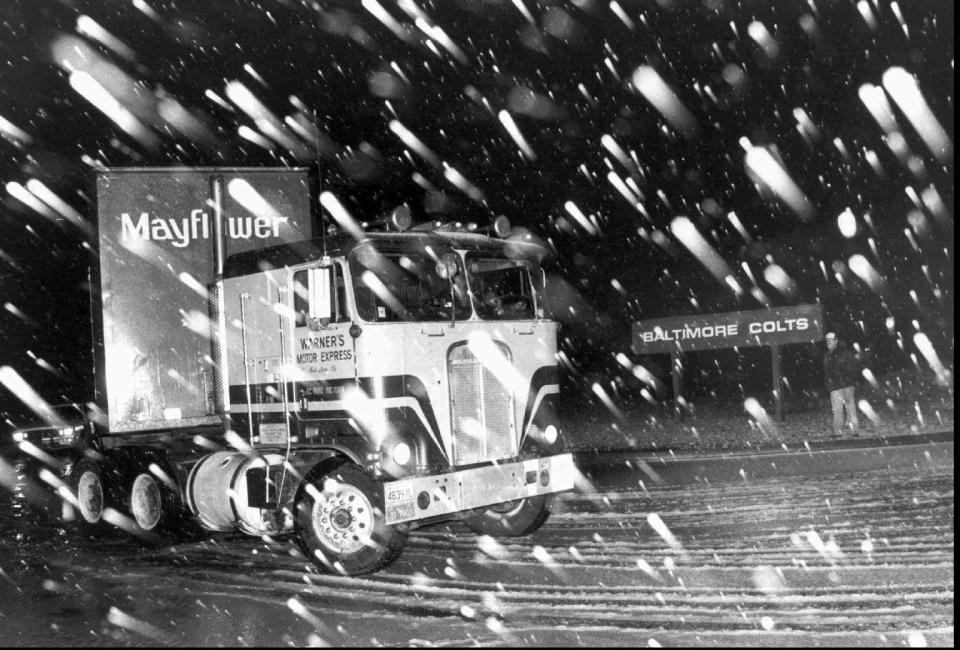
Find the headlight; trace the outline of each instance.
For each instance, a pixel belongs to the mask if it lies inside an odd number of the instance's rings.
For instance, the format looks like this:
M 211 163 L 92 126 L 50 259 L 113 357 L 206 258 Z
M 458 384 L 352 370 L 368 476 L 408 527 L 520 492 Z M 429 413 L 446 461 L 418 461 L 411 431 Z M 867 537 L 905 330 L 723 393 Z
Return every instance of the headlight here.
M 411 448 L 406 442 L 399 442 L 392 448 L 392 457 L 395 463 L 402 466 L 409 462 L 411 455 Z
M 543 432 L 543 439 L 547 444 L 552 445 L 557 441 L 558 435 L 558 431 L 557 427 L 550 423 Z
M 21 442 L 27 439 L 27 435 L 26 432 L 20 431 L 16 431 L 12 434 L 12 438 L 14 442 Z

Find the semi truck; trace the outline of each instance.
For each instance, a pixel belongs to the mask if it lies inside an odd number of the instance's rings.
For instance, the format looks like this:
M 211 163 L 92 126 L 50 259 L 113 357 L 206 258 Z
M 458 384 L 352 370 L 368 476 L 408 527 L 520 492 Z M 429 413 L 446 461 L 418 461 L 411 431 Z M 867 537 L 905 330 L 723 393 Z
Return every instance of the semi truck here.
M 382 570 L 400 555 L 411 529 L 457 519 L 479 533 L 508 536 L 528 535 L 545 522 L 554 495 L 573 489 L 575 470 L 556 412 L 559 384 L 556 350 L 557 324 L 544 315 L 546 247 L 530 236 L 512 236 L 503 216 L 490 225 L 431 222 L 414 225 L 404 206 L 360 223 L 328 192 L 318 202 L 333 208 L 330 219 L 321 218 L 308 168 L 112 168 L 95 171 L 99 266 L 91 282 L 97 414 L 95 424 L 62 473 L 75 524 L 85 531 L 121 528 L 141 537 L 174 535 L 191 521 L 209 531 L 292 540 L 317 567 L 349 576 Z

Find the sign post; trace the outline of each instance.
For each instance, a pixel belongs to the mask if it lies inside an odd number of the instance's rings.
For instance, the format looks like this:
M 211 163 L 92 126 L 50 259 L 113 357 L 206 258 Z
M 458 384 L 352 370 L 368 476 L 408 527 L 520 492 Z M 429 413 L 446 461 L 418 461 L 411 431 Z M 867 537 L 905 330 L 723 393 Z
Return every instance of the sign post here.
M 632 350 L 637 354 L 671 353 L 675 409 L 678 414 L 681 387 L 680 356 L 683 352 L 742 347 L 770 346 L 772 354 L 773 391 L 776 422 L 783 422 L 781 360 L 780 345 L 794 343 L 812 343 L 822 340 L 824 333 L 822 309 L 820 303 L 747 311 L 677 317 L 633 322 Z
M 674 401 L 674 416 L 675 420 L 680 420 L 682 415 L 680 401 L 682 378 L 681 353 L 674 350 L 671 354 L 671 370 Z
M 775 407 L 775 421 L 778 423 L 783 422 L 781 365 L 780 348 L 778 343 L 771 344 L 772 366 L 772 382 Z

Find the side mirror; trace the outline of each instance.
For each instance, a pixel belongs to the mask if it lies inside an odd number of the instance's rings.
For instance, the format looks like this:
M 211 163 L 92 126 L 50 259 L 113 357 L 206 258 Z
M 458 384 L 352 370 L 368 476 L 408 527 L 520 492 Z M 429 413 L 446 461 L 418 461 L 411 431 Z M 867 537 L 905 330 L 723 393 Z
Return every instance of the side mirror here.
M 329 324 L 333 311 L 331 288 L 333 273 L 332 267 L 313 268 L 308 271 L 308 281 L 309 307 L 308 316 L 311 321 L 319 321 L 323 324 Z
M 536 316 L 540 319 L 544 318 L 545 314 L 544 306 L 547 284 L 547 277 L 546 270 L 541 267 L 540 266 L 539 273 L 540 286 L 535 287 L 534 294 L 536 302 Z
M 436 272 L 440 278 L 448 281 L 450 293 L 450 321 L 452 327 L 456 322 L 456 307 L 455 284 L 454 280 L 458 272 L 458 268 L 457 255 L 453 253 L 445 253 L 437 262 Z

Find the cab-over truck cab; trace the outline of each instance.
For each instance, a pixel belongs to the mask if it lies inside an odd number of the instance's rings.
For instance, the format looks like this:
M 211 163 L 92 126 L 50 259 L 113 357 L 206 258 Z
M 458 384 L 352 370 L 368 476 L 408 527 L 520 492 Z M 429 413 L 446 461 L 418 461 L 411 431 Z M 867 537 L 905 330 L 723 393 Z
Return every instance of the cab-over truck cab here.
M 266 461 L 260 470 L 268 486 L 262 503 L 247 503 L 246 507 L 267 507 L 273 494 L 290 505 L 288 520 L 273 520 L 281 529 L 292 524 L 305 551 L 322 564 L 351 572 L 372 570 L 394 559 L 409 526 L 460 517 L 477 530 L 497 534 L 525 535 L 543 523 L 548 511 L 547 495 L 573 488 L 572 456 L 564 454 L 552 403 L 559 392 L 556 358 L 556 323 L 543 318 L 541 261 L 547 251 L 534 243 L 501 240 L 468 232 L 422 231 L 399 233 L 369 233 L 360 241 L 344 238 L 307 242 L 236 256 L 228 260 L 221 293 L 224 308 L 226 387 L 233 431 Z

